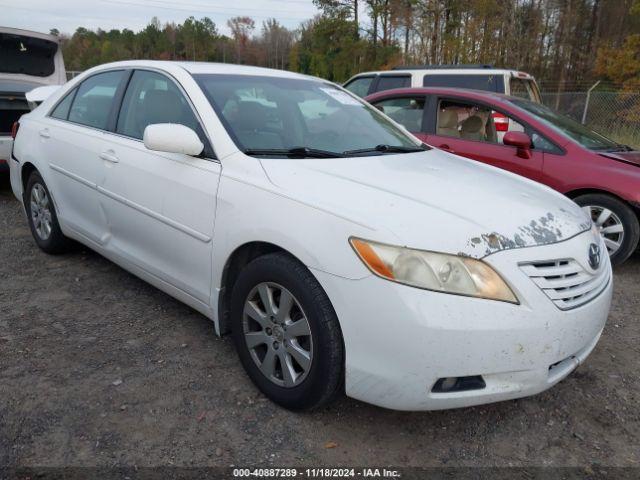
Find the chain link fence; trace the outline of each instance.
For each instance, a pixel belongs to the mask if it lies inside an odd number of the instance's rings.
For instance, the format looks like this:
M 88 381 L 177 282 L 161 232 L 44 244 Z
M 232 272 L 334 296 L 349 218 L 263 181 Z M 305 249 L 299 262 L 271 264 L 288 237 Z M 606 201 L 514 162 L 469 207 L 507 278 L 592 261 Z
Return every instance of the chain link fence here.
M 584 124 L 590 128 L 620 143 L 626 144 L 640 149 L 640 92 L 626 92 L 594 91 L 589 94 L 585 92 L 568 92 L 558 93 L 542 92 L 542 99 L 544 104 Z

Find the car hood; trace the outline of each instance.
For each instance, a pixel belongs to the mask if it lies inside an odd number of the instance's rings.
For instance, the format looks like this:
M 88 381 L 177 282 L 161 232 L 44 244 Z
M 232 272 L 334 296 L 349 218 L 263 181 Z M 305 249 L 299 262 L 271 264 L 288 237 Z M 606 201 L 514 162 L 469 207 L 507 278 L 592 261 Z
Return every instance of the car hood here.
M 378 232 L 372 240 L 391 241 L 411 247 L 466 255 L 479 258 L 501 250 L 555 243 L 590 229 L 591 221 L 579 207 L 565 197 L 540 184 L 498 169 L 433 149 L 429 151 L 407 154 L 328 159 L 260 159 L 271 182 L 282 190 L 282 194 L 340 216 Z
M 630 151 L 628 152 L 611 152 L 601 153 L 601 155 L 615 160 L 636 165 L 636 166 L 640 166 L 640 151 Z

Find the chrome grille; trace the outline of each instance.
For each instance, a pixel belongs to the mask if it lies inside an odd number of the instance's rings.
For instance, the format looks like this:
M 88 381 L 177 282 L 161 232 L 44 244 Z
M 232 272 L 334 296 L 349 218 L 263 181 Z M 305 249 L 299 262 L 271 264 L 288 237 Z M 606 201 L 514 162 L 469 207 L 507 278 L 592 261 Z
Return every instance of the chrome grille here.
M 610 279 L 608 261 L 603 261 L 599 269 L 594 272 L 588 271 L 573 259 L 556 260 L 520 263 L 520 267 L 523 271 L 552 301 L 559 309 L 566 310 L 578 307 L 587 303 L 599 295 L 606 287 Z

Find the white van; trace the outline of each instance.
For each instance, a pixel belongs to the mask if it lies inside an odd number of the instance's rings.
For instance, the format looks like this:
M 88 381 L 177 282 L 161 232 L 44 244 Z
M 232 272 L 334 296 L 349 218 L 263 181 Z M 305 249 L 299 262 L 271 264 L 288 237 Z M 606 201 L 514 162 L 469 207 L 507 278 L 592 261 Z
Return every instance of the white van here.
M 541 104 L 541 99 L 538 87 L 533 76 L 527 73 L 508 69 L 497 69 L 490 65 L 429 65 L 410 67 L 397 67 L 389 71 L 378 71 L 361 73 L 351 78 L 344 84 L 344 88 L 361 97 L 385 90 L 401 88 L 430 87 L 445 87 L 462 88 L 487 91 L 522 97 Z
M 21 115 L 28 113 L 31 109 L 26 98 L 26 93 L 38 87 L 44 86 L 61 85 L 66 82 L 66 72 L 58 38 L 52 35 L 0 26 L 0 171 L 8 169 L 12 144 L 11 131 L 13 123 L 19 119 Z

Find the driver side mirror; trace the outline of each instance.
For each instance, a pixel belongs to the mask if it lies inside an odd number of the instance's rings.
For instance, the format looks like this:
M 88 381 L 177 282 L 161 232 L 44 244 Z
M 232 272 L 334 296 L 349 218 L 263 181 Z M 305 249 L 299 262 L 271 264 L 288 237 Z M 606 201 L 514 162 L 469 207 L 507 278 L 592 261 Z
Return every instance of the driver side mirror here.
M 527 134 L 523 132 L 512 131 L 505 133 L 502 144 L 512 146 L 517 148 L 517 156 L 524 159 L 530 159 L 532 155 L 531 152 L 531 147 L 532 143 L 531 139 Z
M 203 152 L 204 146 L 196 132 L 190 128 L 180 124 L 174 124 L 164 123 L 162 124 L 152 124 L 147 126 L 144 131 L 143 140 L 145 147 L 150 150 L 171 153 L 185 154 L 191 156 L 198 156 Z

